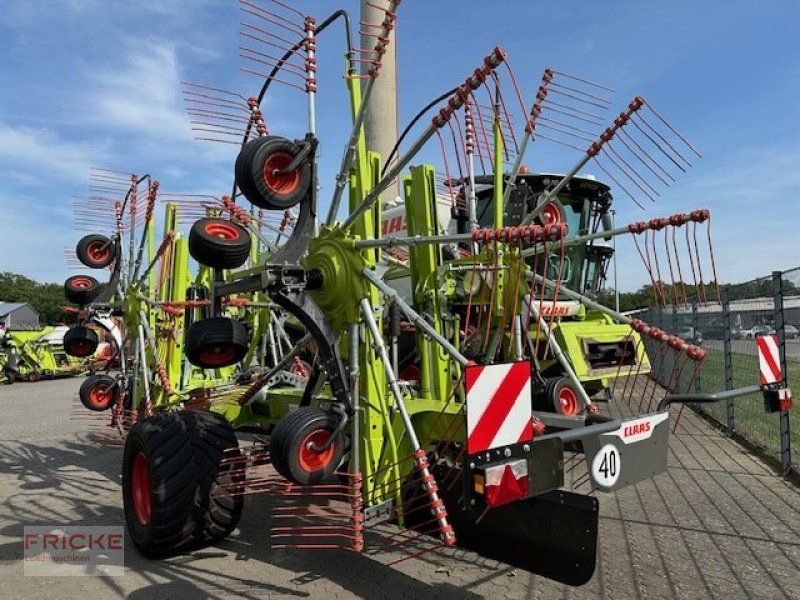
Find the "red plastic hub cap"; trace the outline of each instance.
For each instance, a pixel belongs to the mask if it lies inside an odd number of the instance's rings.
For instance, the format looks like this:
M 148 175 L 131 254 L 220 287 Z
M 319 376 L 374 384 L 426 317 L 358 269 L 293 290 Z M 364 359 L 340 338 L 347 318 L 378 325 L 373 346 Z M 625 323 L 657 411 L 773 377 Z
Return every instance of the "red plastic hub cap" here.
M 576 393 L 570 388 L 564 387 L 560 389 L 558 396 L 558 400 L 560 412 L 565 415 L 573 416 L 578 414 L 578 399 Z
M 134 513 L 141 526 L 149 524 L 151 515 L 151 479 L 148 461 L 145 455 L 140 451 L 135 457 L 132 465 L 131 480 L 131 490 Z
M 69 342 L 69 347 L 70 353 L 74 356 L 86 356 L 92 353 L 93 349 L 91 341 L 87 339 L 76 339 Z
M 298 188 L 300 181 L 300 174 L 298 170 L 283 174 L 276 174 L 291 164 L 293 158 L 289 153 L 278 152 L 269 156 L 264 163 L 263 172 L 264 183 L 275 193 L 281 195 L 287 195 L 291 194 Z
M 70 284 L 73 288 L 78 289 L 87 289 L 93 287 L 93 282 L 91 279 L 84 277 L 75 277 L 70 280 Z
M 210 236 L 216 237 L 221 239 L 230 241 L 238 239 L 240 236 L 240 232 L 238 228 L 228 223 L 216 221 L 216 222 L 205 223 L 204 232 Z
M 110 248 L 108 244 L 100 240 L 98 240 L 89 244 L 86 250 L 87 255 L 90 261 L 98 264 L 106 261 L 110 255 Z
M 335 441 L 326 450 L 319 452 L 314 449 L 322 446 L 327 443 L 331 435 L 330 431 L 323 429 L 319 429 L 312 432 L 301 442 L 299 453 L 299 459 L 300 465 L 306 472 L 311 473 L 321 470 L 328 466 L 333 458 L 335 453 Z
M 110 387 L 104 383 L 96 385 L 90 389 L 88 396 L 89 403 L 96 407 L 106 408 L 110 403 L 111 393 Z
M 307 379 L 311 377 L 311 370 L 310 365 L 306 362 L 296 358 L 294 363 L 291 368 L 291 373 L 299 377 L 305 378 Z
M 217 366 L 229 364 L 236 361 L 236 350 L 231 346 L 216 346 L 205 350 L 200 354 L 199 359 L 203 365 Z

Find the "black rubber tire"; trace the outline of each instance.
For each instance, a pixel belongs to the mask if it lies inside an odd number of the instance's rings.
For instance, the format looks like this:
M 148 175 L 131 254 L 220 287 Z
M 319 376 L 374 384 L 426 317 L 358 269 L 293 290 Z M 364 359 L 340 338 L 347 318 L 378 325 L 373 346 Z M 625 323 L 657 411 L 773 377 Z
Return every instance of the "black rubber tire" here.
M 11 385 L 15 383 L 17 376 L 15 372 L 9 370 L 4 372 L 6 379 L 4 383 L 7 385 Z
M 196 448 L 194 441 L 196 434 L 195 419 L 189 412 L 153 416 L 139 421 L 132 427 L 127 435 L 123 458 L 122 479 L 123 500 L 125 519 L 132 540 L 142 554 L 149 557 L 156 557 L 168 554 L 193 541 L 198 527 L 195 517 L 196 511 L 197 481 L 199 466 L 195 460 Z M 149 494 L 149 517 L 145 523 L 137 515 L 135 507 L 133 475 L 135 458 L 141 454 L 146 462 L 149 472 L 150 487 Z
M 232 428 L 225 418 L 215 413 L 200 411 L 194 413 L 197 426 L 197 435 L 195 439 L 195 461 L 199 467 L 198 478 L 197 511 L 196 518 L 199 525 L 196 535 L 197 542 L 205 543 L 221 540 L 233 532 L 240 519 L 243 506 L 243 497 L 239 486 L 244 480 L 241 464 L 228 462 L 222 463 L 223 458 L 227 459 L 239 456 L 238 441 Z M 213 497 L 216 491 L 235 494 L 222 497 Z
M 249 342 L 249 336 L 245 325 L 241 322 L 233 319 L 222 317 L 214 317 L 192 323 L 186 332 L 184 343 L 184 351 L 190 363 L 201 368 L 209 369 L 229 366 L 240 362 L 245 356 L 248 350 Z
M 96 269 L 103 268 L 111 264 L 115 259 L 114 245 L 108 237 L 97 234 L 90 234 L 81 238 L 76 246 L 76 253 L 77 257 L 82 264 L 90 268 Z
M 260 145 L 266 143 L 264 140 L 275 138 L 277 136 L 264 136 L 252 140 L 243 146 L 238 155 L 235 164 L 235 175 L 237 186 L 242 194 L 249 200 L 253 196 L 258 194 L 251 175 L 249 165 L 251 164 L 253 155 Z
M 101 290 L 99 282 L 92 277 L 81 275 L 76 275 L 67 279 L 64 284 L 64 291 L 66 299 L 70 302 L 83 306 L 89 303 L 97 297 Z
M 250 254 L 251 242 L 248 231 L 239 225 L 229 220 L 217 218 L 204 218 L 195 222 L 189 233 L 188 245 L 190 254 L 199 263 L 217 269 L 231 269 L 236 268 L 244 264 Z
M 99 341 L 97 333 L 92 329 L 82 326 L 76 326 L 71 328 L 64 334 L 63 341 L 64 350 L 68 355 L 80 358 L 84 358 L 92 355 L 96 351 Z
M 333 475 L 341 463 L 344 449 L 344 441 L 340 439 L 335 440 L 324 460 L 324 466 L 312 470 L 303 465 L 300 456 L 304 440 L 315 432 L 322 430 L 332 433 L 339 422 L 334 414 L 315 407 L 298 407 L 287 415 L 276 425 L 271 438 L 271 455 L 273 465 L 280 475 L 293 482 L 303 485 L 320 483 Z M 321 438 L 318 442 L 325 442 Z
M 110 409 L 118 401 L 120 390 L 115 378 L 105 374 L 92 374 L 81 385 L 79 389 L 79 398 L 84 407 L 91 411 L 100 412 Z M 98 393 L 106 397 L 102 398 L 102 402 L 98 402 L 94 396 Z
M 547 410 L 570 416 L 574 416 L 580 412 L 580 395 L 573 382 L 568 377 L 554 377 L 546 380 L 545 391 L 545 395 L 547 403 Z M 563 390 L 569 390 L 575 398 L 575 407 L 566 410 L 560 399 Z
M 276 136 L 266 136 L 255 139 L 248 144 L 237 159 L 237 178 L 240 190 L 251 203 L 261 208 L 273 210 L 284 210 L 296 205 L 306 196 L 312 183 L 310 160 L 304 160 L 294 172 L 276 180 L 266 179 L 264 170 L 285 168 L 300 151 L 300 147 L 289 139 Z

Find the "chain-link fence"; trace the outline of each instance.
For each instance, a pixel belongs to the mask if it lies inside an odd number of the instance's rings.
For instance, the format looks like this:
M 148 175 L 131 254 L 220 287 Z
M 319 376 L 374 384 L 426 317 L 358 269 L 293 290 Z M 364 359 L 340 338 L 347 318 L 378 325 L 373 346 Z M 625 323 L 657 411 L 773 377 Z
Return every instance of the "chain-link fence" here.
M 794 379 L 800 381 L 800 267 L 724 290 L 721 303 L 649 310 L 641 316 L 645 321 L 704 349 L 706 356 L 700 374 L 688 389 L 689 381 L 675 389 L 681 392 L 712 393 L 760 384 L 760 371 L 756 335 L 778 335 L 781 364 L 789 388 Z M 695 410 L 706 414 L 730 432 L 763 451 L 766 455 L 780 463 L 784 472 L 800 472 L 800 415 L 796 412 L 769 413 L 765 410 L 763 394 L 755 393 L 723 402 L 693 406 Z M 650 354 L 653 365 L 653 376 L 658 380 L 660 372 L 669 373 L 672 365 L 659 365 L 659 353 L 655 350 Z

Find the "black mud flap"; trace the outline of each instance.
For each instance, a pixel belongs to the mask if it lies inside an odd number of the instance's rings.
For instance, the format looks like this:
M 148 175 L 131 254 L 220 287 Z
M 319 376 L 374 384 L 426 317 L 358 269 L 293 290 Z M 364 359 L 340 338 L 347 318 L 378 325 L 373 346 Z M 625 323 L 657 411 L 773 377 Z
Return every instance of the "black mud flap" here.
M 490 510 L 479 522 L 475 522 L 481 511 L 465 511 L 458 509 L 458 497 L 444 498 L 450 521 L 454 529 L 458 546 L 488 558 L 573 586 L 583 585 L 591 579 L 595 571 L 598 528 L 598 500 L 592 497 L 560 490 L 555 491 Z

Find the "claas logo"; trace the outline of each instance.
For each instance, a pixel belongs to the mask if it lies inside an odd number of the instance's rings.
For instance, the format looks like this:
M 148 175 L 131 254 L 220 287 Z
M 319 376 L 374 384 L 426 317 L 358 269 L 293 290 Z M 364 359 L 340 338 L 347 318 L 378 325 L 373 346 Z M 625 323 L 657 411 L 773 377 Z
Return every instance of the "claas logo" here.
M 382 224 L 382 234 L 384 235 L 398 231 L 406 229 L 406 222 L 404 216 L 396 216 L 389 219 L 384 220 Z

